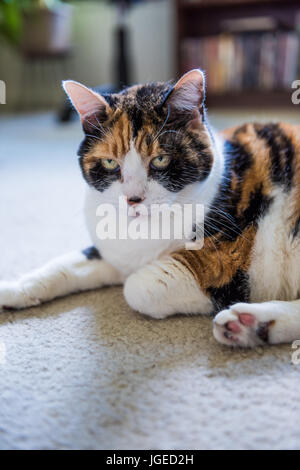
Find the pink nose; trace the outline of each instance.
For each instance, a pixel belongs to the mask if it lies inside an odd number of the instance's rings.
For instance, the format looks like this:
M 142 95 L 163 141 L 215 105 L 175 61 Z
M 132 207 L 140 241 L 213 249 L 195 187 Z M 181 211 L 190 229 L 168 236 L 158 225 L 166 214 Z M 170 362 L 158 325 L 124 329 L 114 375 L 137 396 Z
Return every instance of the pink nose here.
M 138 196 L 133 196 L 129 198 L 127 196 L 127 202 L 130 206 L 141 203 L 144 199 Z

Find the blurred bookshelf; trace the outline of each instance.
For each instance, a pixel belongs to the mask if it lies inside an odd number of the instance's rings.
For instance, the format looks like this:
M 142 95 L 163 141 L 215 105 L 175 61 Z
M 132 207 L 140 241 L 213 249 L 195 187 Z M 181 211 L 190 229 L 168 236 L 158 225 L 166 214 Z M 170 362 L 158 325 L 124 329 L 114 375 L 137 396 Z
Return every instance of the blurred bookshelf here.
M 193 68 L 199 67 L 205 71 L 207 80 L 207 105 L 211 107 L 255 107 L 263 108 L 286 107 L 295 107 L 291 101 L 293 80 L 300 79 L 300 0 L 176 0 L 177 36 L 177 68 L 178 76 Z

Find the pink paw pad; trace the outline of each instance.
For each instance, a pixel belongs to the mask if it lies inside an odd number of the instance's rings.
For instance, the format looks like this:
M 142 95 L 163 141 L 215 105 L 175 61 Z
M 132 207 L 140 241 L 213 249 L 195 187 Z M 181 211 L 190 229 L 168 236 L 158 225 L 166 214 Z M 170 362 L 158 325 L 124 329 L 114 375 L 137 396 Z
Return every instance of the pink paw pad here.
M 240 333 L 241 331 L 241 329 L 238 323 L 239 322 L 232 321 L 230 321 L 226 323 L 226 329 L 234 333 Z
M 253 326 L 254 324 L 256 319 L 255 319 L 254 315 L 250 314 L 239 314 L 239 320 L 243 325 L 248 326 Z

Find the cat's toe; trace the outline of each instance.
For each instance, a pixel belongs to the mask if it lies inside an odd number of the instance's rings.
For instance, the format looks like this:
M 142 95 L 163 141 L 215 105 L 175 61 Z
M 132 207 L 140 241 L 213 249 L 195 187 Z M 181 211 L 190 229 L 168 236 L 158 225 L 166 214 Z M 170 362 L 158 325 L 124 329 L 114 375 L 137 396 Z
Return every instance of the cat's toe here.
M 13 301 L 14 297 L 13 294 L 12 283 L 4 282 L 6 281 L 1 281 L 0 284 L 0 312 L 3 312 L 11 309 L 13 305 Z
M 273 322 L 272 320 L 266 321 L 262 321 L 260 309 L 253 304 L 237 304 L 226 310 L 224 310 L 217 314 L 214 321 L 213 333 L 216 340 L 221 343 L 230 346 L 249 347 L 253 347 L 267 343 L 268 341 L 269 328 Z M 256 308 L 258 312 L 254 312 Z

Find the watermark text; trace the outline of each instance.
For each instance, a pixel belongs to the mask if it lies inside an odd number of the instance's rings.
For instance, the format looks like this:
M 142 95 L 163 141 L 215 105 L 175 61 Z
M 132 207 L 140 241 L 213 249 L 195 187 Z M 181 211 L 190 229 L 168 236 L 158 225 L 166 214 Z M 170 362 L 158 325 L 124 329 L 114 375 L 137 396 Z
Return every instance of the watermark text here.
M 0 104 L 6 104 L 6 85 L 4 81 L 2 80 L 0 80 Z
M 96 210 L 96 215 L 99 220 L 96 227 L 96 234 L 99 240 L 125 240 L 129 239 L 134 240 L 180 240 L 184 242 L 186 249 L 192 250 L 202 248 L 204 235 L 204 206 L 201 204 L 152 204 L 148 207 L 143 204 L 139 204 L 134 207 L 128 207 L 125 197 L 120 196 L 118 205 L 109 204 L 107 203 L 99 205 Z
M 292 93 L 292 95 L 291 100 L 292 98 L 292 103 L 295 105 L 299 105 L 300 103 L 300 80 L 295 80 L 292 84 L 292 88 L 296 90 Z
M 297 365 L 299 365 L 300 363 L 300 340 L 296 340 L 292 343 L 292 347 L 291 345 L 293 351 L 291 355 L 291 360 L 292 364 Z

